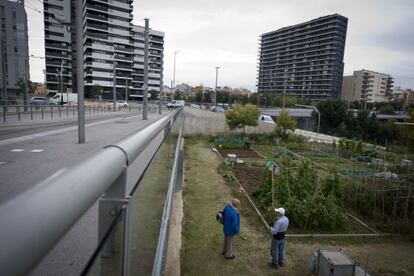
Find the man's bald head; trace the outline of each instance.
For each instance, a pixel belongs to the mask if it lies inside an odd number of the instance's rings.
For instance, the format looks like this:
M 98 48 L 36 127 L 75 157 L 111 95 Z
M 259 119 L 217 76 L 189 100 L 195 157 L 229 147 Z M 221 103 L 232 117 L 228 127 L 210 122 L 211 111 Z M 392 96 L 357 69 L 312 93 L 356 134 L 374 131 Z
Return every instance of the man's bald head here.
M 240 201 L 237 199 L 233 199 L 232 201 L 232 205 L 237 208 L 240 206 Z

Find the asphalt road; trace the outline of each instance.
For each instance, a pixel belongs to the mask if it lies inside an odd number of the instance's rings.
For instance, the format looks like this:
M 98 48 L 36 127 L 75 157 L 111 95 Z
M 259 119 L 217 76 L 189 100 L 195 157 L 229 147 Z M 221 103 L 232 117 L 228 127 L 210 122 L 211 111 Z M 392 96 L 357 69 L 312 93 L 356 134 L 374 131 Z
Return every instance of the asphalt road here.
M 34 124 L 27 123 L 4 126 L 0 126 L 0 204 L 5 201 L 29 189 L 46 178 L 63 169 L 74 165 L 100 150 L 106 145 L 114 143 L 144 127 L 162 116 L 150 112 L 148 121 L 143 121 L 139 113 L 121 113 L 119 114 L 106 114 L 88 118 L 86 124 L 86 144 L 77 144 L 77 130 L 76 121 L 70 119 L 42 122 Z M 78 275 L 86 263 L 97 244 L 97 204 L 94 204 L 90 209 L 33 271 L 31 275 Z M 131 166 L 128 172 L 128 184 L 130 188 L 135 184 L 137 177 L 143 170 L 143 166 L 159 145 L 162 137 L 157 137 L 153 142 Z

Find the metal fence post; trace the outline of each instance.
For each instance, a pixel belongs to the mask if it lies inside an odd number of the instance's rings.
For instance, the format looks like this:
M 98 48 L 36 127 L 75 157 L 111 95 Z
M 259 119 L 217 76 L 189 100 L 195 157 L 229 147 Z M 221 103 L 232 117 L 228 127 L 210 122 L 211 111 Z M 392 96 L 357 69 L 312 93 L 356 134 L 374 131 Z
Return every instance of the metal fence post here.
M 42 106 L 41 109 L 41 114 L 43 120 L 44 118 L 44 106 Z
M 33 120 L 33 108 L 31 105 L 30 108 L 31 120 Z
M 59 117 L 61 117 L 61 106 L 59 106 L 58 109 L 59 113 Z
M 3 106 L 3 121 L 6 122 L 6 106 Z
M 116 215 L 123 207 L 128 202 L 125 198 L 126 194 L 127 172 L 125 164 L 125 168 L 123 172 L 107 191 L 106 191 L 104 196 L 99 200 L 99 216 L 98 243 L 103 239 L 113 221 L 113 220 Z M 101 257 L 105 258 L 109 258 L 112 256 L 114 243 L 113 245 L 115 235 L 117 230 L 117 226 L 111 233 L 104 246 L 102 250 Z
M 51 118 L 53 118 L 53 106 L 51 106 Z
M 70 106 L 66 105 L 66 115 L 68 118 L 69 114 L 69 107 Z
M 123 229 L 124 230 L 123 237 L 123 264 L 122 275 L 124 276 L 128 276 L 130 271 L 131 255 L 131 244 L 130 225 L 131 211 L 131 207 L 129 204 L 124 206 L 126 206 L 126 207 L 124 211 L 123 224 L 124 222 Z M 131 198 L 129 195 L 127 198 L 129 203 Z
M 17 106 L 18 117 L 18 121 L 20 121 L 20 106 Z
M 75 113 L 75 106 L 72 106 L 72 114 L 74 117 Z

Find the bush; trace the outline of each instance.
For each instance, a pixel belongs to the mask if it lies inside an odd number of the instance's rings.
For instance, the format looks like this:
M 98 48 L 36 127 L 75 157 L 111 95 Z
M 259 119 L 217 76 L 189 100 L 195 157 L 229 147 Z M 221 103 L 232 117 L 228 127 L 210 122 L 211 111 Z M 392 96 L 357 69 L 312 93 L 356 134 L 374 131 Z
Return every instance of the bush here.
M 215 137 L 212 139 L 212 143 L 215 147 L 223 149 L 240 149 L 242 148 L 244 144 L 244 140 L 243 137 L 239 136 L 218 136 L 220 137 Z
M 341 178 L 336 170 L 334 170 L 324 178 L 320 179 L 317 171 L 313 166 L 312 162 L 306 160 L 301 163 L 298 173 L 297 179 L 292 176 L 292 158 L 285 156 L 277 160 L 281 171 L 275 182 L 276 199 L 275 199 L 277 206 L 284 206 L 292 224 L 305 230 L 314 229 L 331 230 L 335 230 L 343 226 L 347 219 L 343 210 L 343 183 Z M 266 171 L 261 185 L 255 192 L 253 196 L 257 197 L 265 209 L 271 212 L 272 208 L 272 190 L 271 175 L 269 171 Z M 265 215 L 267 217 L 272 214 L 269 213 Z

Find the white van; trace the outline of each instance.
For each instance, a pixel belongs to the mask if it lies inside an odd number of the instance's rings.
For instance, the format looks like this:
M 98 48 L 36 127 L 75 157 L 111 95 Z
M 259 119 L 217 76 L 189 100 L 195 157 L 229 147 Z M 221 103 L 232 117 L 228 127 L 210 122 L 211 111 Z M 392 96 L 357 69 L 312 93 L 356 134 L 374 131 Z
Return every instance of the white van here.
M 261 114 L 258 119 L 260 121 L 268 123 L 275 124 L 275 123 L 272 117 L 268 115 L 265 115 Z
M 50 100 L 57 104 L 61 104 L 63 101 L 63 104 L 70 102 L 73 103 L 77 103 L 78 101 L 78 97 L 77 93 L 56 93 Z

